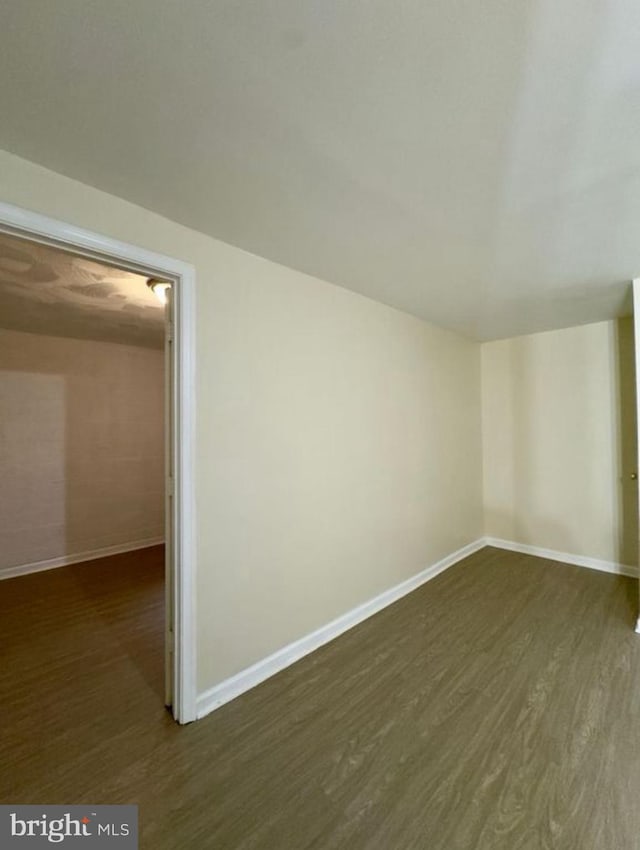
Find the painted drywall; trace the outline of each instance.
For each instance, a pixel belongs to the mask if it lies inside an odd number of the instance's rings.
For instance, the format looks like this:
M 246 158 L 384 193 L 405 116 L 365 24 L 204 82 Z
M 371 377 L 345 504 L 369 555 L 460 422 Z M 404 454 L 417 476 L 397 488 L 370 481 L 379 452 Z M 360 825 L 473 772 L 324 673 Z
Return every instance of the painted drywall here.
M 487 536 L 632 566 L 638 563 L 638 489 L 630 474 L 637 471 L 634 352 L 632 319 L 622 319 L 487 343 L 482 345 L 483 440 L 485 529 Z
M 405 579 L 482 534 L 479 345 L 373 301 L 234 248 L 116 198 L 5 153 L 0 153 L 0 199 L 193 263 L 197 276 L 197 369 L 198 679 L 201 692 Z
M 0 570 L 120 546 L 162 539 L 164 531 L 164 488 L 163 387 L 164 356 L 161 351 L 110 343 L 39 335 L 0 329 L 0 481 Z

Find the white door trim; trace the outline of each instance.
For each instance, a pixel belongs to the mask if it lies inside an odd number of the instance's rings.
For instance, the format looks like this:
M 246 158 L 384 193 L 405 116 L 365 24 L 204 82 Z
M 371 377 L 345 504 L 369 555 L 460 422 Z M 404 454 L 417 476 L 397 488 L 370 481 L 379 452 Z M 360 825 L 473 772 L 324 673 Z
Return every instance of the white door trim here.
M 168 278 L 176 283 L 174 301 L 174 378 L 175 382 L 174 441 L 175 474 L 174 483 L 174 535 L 175 543 L 173 577 L 173 650 L 174 654 L 173 715 L 180 724 L 196 720 L 196 671 L 195 590 L 196 552 L 195 473 L 195 269 L 183 261 L 157 253 L 15 206 L 0 202 L 0 231 L 69 249 L 93 259 L 104 260 L 121 268 L 153 276 Z

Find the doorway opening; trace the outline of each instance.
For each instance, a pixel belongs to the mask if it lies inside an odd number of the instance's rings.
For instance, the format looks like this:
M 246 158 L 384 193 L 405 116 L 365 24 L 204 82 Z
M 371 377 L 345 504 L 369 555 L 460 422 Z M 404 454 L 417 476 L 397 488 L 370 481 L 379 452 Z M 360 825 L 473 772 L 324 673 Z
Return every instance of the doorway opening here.
M 29 433 L 14 434 L 21 458 L 35 470 L 48 468 L 50 485 L 34 497 L 33 481 L 22 497 L 30 527 L 43 526 L 25 537 L 0 566 L 0 578 L 48 570 L 64 565 L 92 560 L 94 581 L 100 584 L 98 558 L 115 557 L 114 572 L 138 551 L 142 574 L 159 576 L 164 582 L 164 700 L 179 724 L 196 718 L 195 640 L 194 381 L 194 269 L 186 263 L 8 205 L 0 204 L 0 278 L 4 337 L 9 348 L 26 342 L 36 367 L 31 370 L 26 356 L 20 370 L 5 364 L 5 390 L 23 394 L 23 415 L 40 416 L 36 443 L 29 445 Z M 75 361 L 75 380 L 65 380 L 63 364 Z M 82 367 L 90 361 L 97 370 L 95 381 Z M 115 359 L 107 369 L 100 357 L 113 352 Z M 118 402 L 128 408 L 128 413 L 111 415 Z M 47 539 L 55 543 L 48 557 L 42 556 Z M 58 470 L 63 444 L 67 468 Z M 111 518 L 104 513 L 121 498 Z M 92 474 L 97 491 L 89 492 Z

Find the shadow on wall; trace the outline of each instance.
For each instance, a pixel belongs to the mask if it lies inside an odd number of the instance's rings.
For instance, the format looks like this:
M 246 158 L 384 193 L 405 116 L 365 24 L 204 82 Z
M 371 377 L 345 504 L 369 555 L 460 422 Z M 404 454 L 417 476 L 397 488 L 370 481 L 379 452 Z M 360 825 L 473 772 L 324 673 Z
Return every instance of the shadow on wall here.
M 627 318 L 489 343 L 486 352 L 486 373 L 483 377 L 485 401 L 485 516 L 488 535 L 542 548 L 635 566 L 638 562 L 638 483 L 630 477 L 638 468 L 636 422 L 633 320 Z
M 549 505 L 545 495 L 553 486 L 555 459 L 561 455 L 563 442 L 575 424 L 567 420 L 554 421 L 549 397 L 550 389 L 547 376 L 554 354 L 541 349 L 532 352 L 524 340 L 517 340 L 512 350 L 511 387 L 514 456 L 512 490 L 516 509 L 513 518 L 514 540 L 571 553 L 580 552 L 580 544 L 575 539 L 565 513 L 559 510 L 541 514 L 540 505 Z M 537 343 L 539 338 L 531 338 Z
M 3 483 L 0 495 L 0 568 L 25 567 L 49 560 L 93 554 L 109 548 L 161 542 L 164 530 L 163 352 L 132 346 L 45 336 L 0 330 L 0 473 Z
M 163 351 L 101 342 L 89 344 L 84 352 L 82 367 L 74 369 L 67 377 L 66 467 L 67 471 L 66 502 L 66 540 L 68 552 L 94 551 L 113 546 L 141 545 L 147 542 L 160 542 L 164 531 L 164 450 Z

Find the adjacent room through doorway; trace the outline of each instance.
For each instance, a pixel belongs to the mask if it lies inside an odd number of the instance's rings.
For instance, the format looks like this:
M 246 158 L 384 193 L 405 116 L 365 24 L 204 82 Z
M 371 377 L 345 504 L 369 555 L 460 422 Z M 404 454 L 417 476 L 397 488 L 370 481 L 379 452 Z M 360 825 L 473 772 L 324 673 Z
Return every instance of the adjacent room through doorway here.
M 88 715 L 118 713 L 126 704 L 146 713 L 160 712 L 172 699 L 166 670 L 165 567 L 167 445 L 166 288 L 169 284 L 45 244 L 0 233 L 0 397 L 2 439 L 0 443 L 0 600 L 5 658 L 2 701 L 20 726 L 21 705 L 27 725 L 19 731 L 32 744 L 46 718 L 46 742 L 55 734 L 65 741 Z M 64 706 L 64 721 L 54 707 Z

